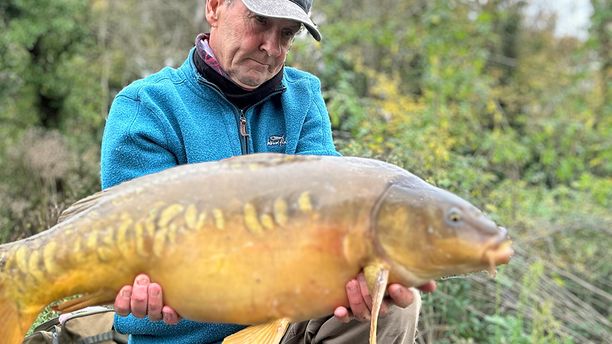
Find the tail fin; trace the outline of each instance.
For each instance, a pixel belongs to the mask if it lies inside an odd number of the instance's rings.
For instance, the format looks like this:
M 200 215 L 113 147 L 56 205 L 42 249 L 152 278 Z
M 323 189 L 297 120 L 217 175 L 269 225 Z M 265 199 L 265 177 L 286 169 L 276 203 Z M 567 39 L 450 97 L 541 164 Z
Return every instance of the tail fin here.
M 25 335 L 32 324 L 36 319 L 38 312 L 25 314 L 20 311 L 16 302 L 6 297 L 5 292 L 5 284 L 6 280 L 0 280 L 0 320 L 0 333 L 1 335 L 0 342 L 10 344 L 18 344 L 22 343 Z
M 16 283 L 5 269 L 7 259 L 5 250 L 0 246 L 0 342 L 10 344 L 19 344 L 23 342 L 24 337 L 41 310 L 39 309 L 24 309 L 19 305 L 18 301 L 11 297 L 14 293 L 10 293 L 10 289 L 13 289 L 10 283 Z

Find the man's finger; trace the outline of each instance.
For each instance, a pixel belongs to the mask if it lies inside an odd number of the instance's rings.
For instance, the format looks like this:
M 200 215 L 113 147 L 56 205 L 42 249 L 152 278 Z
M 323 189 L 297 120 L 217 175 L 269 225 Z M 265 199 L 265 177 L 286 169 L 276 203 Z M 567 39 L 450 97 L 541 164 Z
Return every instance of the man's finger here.
M 147 314 L 148 300 L 148 286 L 150 283 L 149 276 L 142 274 L 136 277 L 132 290 L 131 301 L 130 305 L 132 314 L 137 317 L 142 318 Z
M 165 306 L 162 308 L 163 320 L 166 324 L 171 325 L 177 324 L 180 319 L 180 317 L 172 308 L 168 306 Z
M 368 308 L 365 302 L 357 280 L 352 280 L 347 283 L 346 288 L 347 295 L 351 311 L 356 319 L 361 321 L 369 319 L 370 313 Z
M 385 317 L 389 312 L 391 304 L 387 300 L 383 300 L 382 304 L 381 305 L 379 313 L 379 317 Z
M 417 288 L 418 289 L 423 292 L 430 293 L 436 290 L 437 286 L 435 281 L 430 281 L 422 285 Z
M 337 320 L 343 323 L 347 323 L 351 321 L 351 316 L 350 312 L 347 308 L 340 306 L 342 307 L 337 307 L 334 311 L 334 315 Z
M 368 310 L 369 311 L 371 312 L 372 306 L 373 300 L 372 302 L 372 297 L 367 284 L 365 277 L 363 273 L 360 273 L 357 278 L 363 299 L 364 300 Z
M 162 315 L 163 299 L 162 290 L 160 285 L 156 283 L 151 283 L 148 287 L 148 307 L 147 314 L 149 319 L 153 321 L 162 320 Z
M 394 304 L 401 308 L 405 308 L 412 304 L 414 300 L 414 296 L 411 290 L 399 284 L 391 284 L 387 289 L 390 297 Z
M 114 304 L 114 309 L 116 313 L 122 316 L 127 316 L 130 312 L 130 306 L 132 290 L 132 286 L 128 285 L 122 288 L 117 295 Z

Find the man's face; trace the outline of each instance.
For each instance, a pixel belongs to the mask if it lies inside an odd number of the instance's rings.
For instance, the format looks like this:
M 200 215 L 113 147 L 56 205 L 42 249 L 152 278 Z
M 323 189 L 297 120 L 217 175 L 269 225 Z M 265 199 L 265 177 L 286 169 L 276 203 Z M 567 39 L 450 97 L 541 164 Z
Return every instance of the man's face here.
M 263 17 L 250 12 L 240 0 L 233 0 L 231 4 L 213 0 L 208 0 L 207 19 L 211 27 L 211 34 L 209 43 L 216 57 L 222 68 L 236 84 L 247 90 L 253 90 L 277 74 L 283 66 L 289 49 L 295 35 L 302 25 L 292 20 Z

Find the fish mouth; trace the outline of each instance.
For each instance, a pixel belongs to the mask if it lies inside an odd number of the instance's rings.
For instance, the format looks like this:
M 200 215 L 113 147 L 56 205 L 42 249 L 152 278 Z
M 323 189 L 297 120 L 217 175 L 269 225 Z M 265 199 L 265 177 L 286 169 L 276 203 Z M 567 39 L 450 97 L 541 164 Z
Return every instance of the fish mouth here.
M 507 231 L 504 227 L 499 227 L 499 234 L 494 238 L 489 241 L 486 245 L 481 259 L 484 264 L 488 265 L 488 271 L 491 276 L 495 277 L 496 273 L 496 265 L 507 264 L 510 260 L 514 252 L 511 246 L 513 242 L 507 238 Z

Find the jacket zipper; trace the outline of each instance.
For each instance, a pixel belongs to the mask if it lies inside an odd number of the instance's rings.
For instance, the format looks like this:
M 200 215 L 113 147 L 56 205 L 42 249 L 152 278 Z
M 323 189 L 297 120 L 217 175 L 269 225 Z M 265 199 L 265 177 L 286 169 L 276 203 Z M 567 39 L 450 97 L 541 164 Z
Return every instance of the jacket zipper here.
M 238 111 L 240 115 L 239 122 L 239 131 L 240 135 L 239 139 L 241 144 L 241 150 L 243 155 L 249 154 L 248 142 L 248 138 L 250 135 L 247 128 L 246 110 L 247 110 L 260 104 L 272 97 L 285 91 L 286 88 L 284 86 L 280 89 L 271 93 L 267 96 L 251 106 L 244 110 L 240 109 L 233 105 L 230 101 L 226 99 L 221 90 L 215 85 L 211 83 L 202 77 L 198 75 L 197 77 L 197 81 L 211 88 L 220 95 L 223 100 L 227 103 L 234 109 Z
M 240 110 L 240 129 L 239 127 L 241 147 L 243 154 L 249 154 L 248 140 L 249 134 L 247 128 L 247 123 L 246 116 L 243 110 Z

